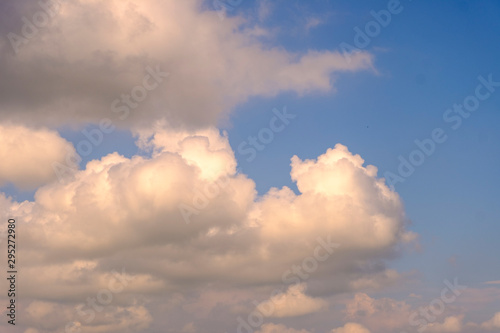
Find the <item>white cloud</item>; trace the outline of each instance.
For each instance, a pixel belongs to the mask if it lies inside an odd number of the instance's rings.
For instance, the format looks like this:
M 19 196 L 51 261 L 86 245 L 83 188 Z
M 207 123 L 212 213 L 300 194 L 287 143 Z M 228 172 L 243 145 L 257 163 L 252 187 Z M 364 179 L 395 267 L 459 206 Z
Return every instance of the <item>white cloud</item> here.
M 182 332 L 185 333 L 196 333 L 196 329 L 194 324 L 195 323 L 191 322 L 187 324 L 183 327 Z
M 54 162 L 67 164 L 66 157 L 75 155 L 75 150 L 73 145 L 61 137 L 57 132 L 43 128 L 37 129 L 29 128 L 20 125 L 6 124 L 0 124 L 0 186 L 6 183 L 11 183 L 23 189 L 34 189 L 57 178 L 52 166 Z
M 491 319 L 481 324 L 481 328 L 491 331 L 496 331 L 500 329 L 500 312 L 497 312 Z
M 335 329 L 333 329 L 331 333 L 370 333 L 370 332 L 367 328 L 360 324 L 356 323 L 346 323 L 343 327 Z
M 478 309 L 482 310 L 486 306 L 491 305 L 491 300 L 483 300 L 483 294 L 496 294 L 492 288 L 481 290 L 472 290 L 472 293 L 478 296 L 465 301 L 461 298 L 459 306 L 454 306 L 447 309 L 446 316 L 437 316 L 433 322 L 427 322 L 419 326 L 414 326 L 415 318 L 414 314 L 421 313 L 422 308 L 428 307 L 429 302 L 419 297 L 410 301 L 410 303 L 389 298 L 383 298 L 375 299 L 363 293 L 357 293 L 354 298 L 347 301 L 345 311 L 345 320 L 358 322 L 374 332 L 398 332 L 411 331 L 412 327 L 417 328 L 423 332 L 436 333 L 472 333 L 498 331 L 500 328 L 500 313 L 496 313 L 492 318 L 482 323 L 469 322 L 464 323 L 464 310 L 472 312 Z M 414 298 L 418 295 L 409 296 Z
M 72 332 L 91 333 L 114 332 L 136 332 L 148 328 L 152 320 L 152 318 L 148 310 L 143 305 L 117 306 L 100 307 L 97 303 L 95 308 L 90 307 L 84 307 L 80 310 L 83 315 L 79 317 L 78 312 L 75 308 L 54 302 L 40 301 L 34 301 L 29 303 L 23 315 L 25 323 L 34 327 L 29 328 L 27 332 L 31 329 L 39 333 L 55 333 Z M 89 322 L 86 320 L 92 317 L 94 318 Z
M 242 30 L 244 24 L 248 32 L 248 23 L 242 17 L 231 17 L 221 21 L 216 12 L 202 9 L 202 0 L 165 1 L 161 0 L 82 0 L 64 2 L 50 23 L 15 54 L 9 42 L 0 43 L 2 82 L 0 93 L 0 121 L 10 119 L 48 125 L 69 123 L 98 122 L 104 117 L 113 119 L 117 125 L 124 127 L 137 126 L 165 117 L 174 125 L 191 127 L 213 125 L 226 116 L 238 104 L 253 96 L 273 97 L 281 92 L 292 91 L 302 95 L 313 91 L 326 92 L 333 90 L 335 81 L 333 74 L 345 71 L 358 71 L 372 68 L 372 56 L 365 52 L 357 53 L 348 64 L 340 53 L 329 51 L 313 51 L 293 54 L 281 48 L 270 48 Z M 147 67 L 171 74 L 154 79 Z M 143 101 L 139 86 L 152 87 Z M 122 95 L 141 96 L 128 103 Z M 128 112 L 130 116 L 120 120 Z
M 291 285 L 286 292 L 273 296 L 268 300 L 259 304 L 257 309 L 269 317 L 290 317 L 299 316 L 319 311 L 327 307 L 327 302 L 319 298 L 311 298 L 304 293 L 306 289 L 306 284 Z
M 353 290 L 366 290 L 364 289 L 376 290 L 381 288 L 389 284 L 395 283 L 401 279 L 401 275 L 396 271 L 391 269 L 387 269 L 378 273 L 356 279 L 350 282 L 350 285 Z
M 347 320 L 355 320 L 360 322 L 369 327 L 378 331 L 390 331 L 403 328 L 408 326 L 408 319 L 411 313 L 411 306 L 403 301 L 399 301 L 389 298 L 382 298 L 378 299 L 372 298 L 366 294 L 362 293 L 357 293 L 353 299 L 347 302 L 345 312 Z
M 314 160 L 292 159 L 292 175 L 301 193 L 296 194 L 288 188 L 272 189 L 262 197 L 257 197 L 254 182 L 246 176 L 236 172 L 234 154 L 226 137 L 215 130 L 177 131 L 159 126 L 152 131 L 143 131 L 139 139 L 142 147 L 151 146 L 154 152 L 151 158 L 137 156 L 126 158 L 115 153 L 90 162 L 70 180 L 46 184 L 36 192 L 34 202 L 17 203 L 0 195 L 0 219 L 12 215 L 17 216 L 19 232 L 24 235 L 23 270 L 26 281 L 22 293 L 36 301 L 51 301 L 70 308 L 107 286 L 113 277 L 112 270 L 127 269 L 121 276 L 132 279 L 113 305 L 120 307 L 130 306 L 127 302 L 139 296 L 159 303 L 176 293 L 201 292 L 207 284 L 220 291 L 228 286 L 251 288 L 257 284 L 271 288 L 282 284 L 283 273 L 313 254 L 320 237 L 341 243 L 341 247 L 325 261 L 318 264 L 318 270 L 310 273 L 311 295 L 318 294 L 318 287 L 325 295 L 353 290 L 350 281 L 376 280 L 387 269 L 379 263 L 400 243 L 405 241 L 404 212 L 399 197 L 388 189 L 376 175 L 376 167 L 363 165 L 363 160 L 340 144 Z M 276 298 L 278 317 L 293 316 L 317 311 L 325 306 L 324 301 L 304 294 L 303 286 L 295 286 Z M 217 293 L 198 304 L 184 309 L 212 311 L 217 304 Z M 182 203 L 197 208 L 188 225 L 183 219 L 179 207 Z M 119 323 L 103 321 L 103 332 L 113 332 L 113 327 L 121 327 Z
M 259 331 L 255 332 L 258 333 L 310 333 L 309 331 L 305 330 L 298 330 L 291 328 L 289 328 L 281 324 L 274 324 L 270 323 L 268 324 L 264 324 Z
M 462 332 L 463 324 L 462 325 L 463 316 L 450 316 L 446 317 L 442 323 L 433 323 L 429 324 L 425 327 L 425 331 L 431 333 L 448 333 L 446 332 L 455 333 Z
M 363 166 L 364 160 L 358 155 L 351 154 L 345 146 L 338 144 L 314 160 L 301 160 L 295 155 L 291 161 L 291 175 L 302 195 L 296 195 L 287 187 L 270 190 L 258 207 L 261 213 L 259 220 L 274 222 L 270 224 L 261 222 L 263 235 L 267 239 L 274 239 L 278 236 L 301 237 L 314 234 L 320 229 L 327 235 L 335 235 L 344 248 L 354 247 L 369 251 L 392 246 L 399 241 L 404 233 L 404 210 L 398 195 L 387 187 L 382 179 L 376 178 L 377 168 L 371 165 Z

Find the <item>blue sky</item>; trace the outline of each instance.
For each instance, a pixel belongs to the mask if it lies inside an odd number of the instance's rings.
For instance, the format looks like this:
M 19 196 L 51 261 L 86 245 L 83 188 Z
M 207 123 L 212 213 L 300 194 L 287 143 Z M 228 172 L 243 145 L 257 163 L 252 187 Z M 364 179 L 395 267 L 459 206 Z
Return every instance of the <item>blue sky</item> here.
M 372 39 L 367 49 L 375 54 L 378 74 L 369 73 L 340 75 L 338 92 L 301 98 L 291 94 L 284 94 L 273 99 L 257 99 L 238 107 L 228 130 L 233 149 L 249 135 L 255 135 L 261 127 L 267 124 L 272 109 L 286 106 L 298 118 L 250 163 L 239 159 L 240 167 L 257 181 L 261 193 L 274 186 L 293 186 L 288 176 L 290 157 L 314 158 L 336 143 L 343 143 L 369 163 L 378 167 L 381 176 L 387 171 L 396 172 L 399 154 L 407 157 L 416 147 L 413 140 L 428 138 L 435 127 L 444 128 L 450 137 L 404 182 L 395 185 L 404 201 L 408 217 L 413 223 L 412 228 L 422 236 L 423 252 L 398 262 L 398 266 L 422 271 L 432 283 L 438 285 L 448 274 L 459 274 L 471 284 L 494 280 L 500 275 L 500 268 L 488 264 L 496 261 L 497 256 L 500 212 L 496 204 L 500 196 L 498 166 L 500 162 L 498 124 L 500 117 L 498 110 L 500 98 L 496 93 L 480 105 L 479 109 L 455 131 L 442 119 L 444 111 L 474 92 L 478 75 L 500 77 L 497 64 L 500 53 L 498 41 L 500 5 L 494 1 L 455 1 L 444 2 L 402 1 L 403 9 L 379 35 Z M 354 26 L 363 27 L 371 20 L 370 11 L 384 9 L 387 2 L 313 1 L 292 6 L 279 1 L 268 26 L 279 26 L 284 36 L 295 23 L 290 17 L 306 11 L 320 16 L 331 11 L 340 13 L 306 34 L 302 32 L 276 39 L 282 47 L 299 50 L 303 48 L 335 49 L 343 42 L 353 44 Z M 249 2 L 237 9 L 243 11 L 252 10 L 253 4 Z M 456 257 L 456 267 L 449 263 L 450 257 Z
M 399 14 L 392 14 L 389 24 L 373 37 L 362 51 L 372 56 L 372 68 L 358 71 L 340 70 L 330 74 L 332 89 L 325 91 L 312 87 L 310 92 L 280 88 L 278 93 L 250 93 L 232 104 L 227 118 L 218 117 L 215 124 L 222 133 L 226 133 L 240 172 L 255 182 L 255 190 L 263 197 L 272 187 L 290 187 L 298 196 L 301 192 L 290 177 L 290 159 L 296 154 L 301 160 L 317 158 L 338 143 L 347 146 L 351 153 L 358 154 L 369 164 L 378 167 L 378 177 L 397 172 L 401 156 L 407 159 L 418 147 L 414 141 L 429 139 L 436 128 L 441 128 L 447 137 L 444 143 L 435 143 L 435 151 L 403 182 L 395 183 L 394 189 L 402 199 L 409 229 L 418 234 L 417 246 L 380 259 L 389 268 L 405 273 L 408 283 L 367 292 L 371 297 L 394 297 L 400 300 L 412 293 L 432 298 L 443 288 L 443 280 L 458 277 L 463 284 L 475 289 L 485 288 L 485 282 L 500 280 L 500 268 L 497 264 L 500 247 L 497 237 L 500 233 L 500 177 L 497 169 L 500 164 L 499 125 L 500 87 L 495 89 L 456 130 L 443 117 L 446 111 L 475 93 L 481 77 L 500 83 L 500 70 L 498 64 L 500 57 L 500 3 L 494 0 L 476 1 L 432 1 L 404 0 L 399 5 Z M 268 32 L 256 38 L 262 50 L 281 50 L 300 57 L 312 52 L 338 52 L 342 43 L 355 45 L 356 27 L 364 31 L 367 23 L 375 21 L 370 12 L 385 10 L 391 1 L 284 1 L 253 1 L 243 0 L 227 11 L 220 24 L 229 24 L 234 19 L 247 20 L 238 28 L 240 34 L 248 34 L 249 28 L 259 28 Z M 148 159 L 156 155 L 141 150 L 135 145 L 134 126 L 127 124 L 111 134 L 82 161 L 79 168 L 84 171 L 86 162 L 100 159 L 115 151 L 128 158 L 138 155 Z M 275 110 L 284 110 L 295 116 L 250 162 L 239 151 L 239 145 L 269 126 Z M 58 132 L 61 137 L 75 146 L 84 138 L 81 128 L 96 129 L 95 117 L 44 125 Z M 0 189 L 18 201 L 33 200 L 36 188 L 25 190 L 10 184 Z M 492 312 L 471 307 L 467 315 L 483 321 L 490 319 Z M 213 1 L 203 3 L 204 11 L 213 12 Z M 359 320 L 375 333 L 379 326 L 369 327 L 370 321 Z M 243 83 L 250 74 L 239 78 Z M 146 113 L 144 119 L 155 120 Z M 498 306 L 499 298 L 490 303 Z

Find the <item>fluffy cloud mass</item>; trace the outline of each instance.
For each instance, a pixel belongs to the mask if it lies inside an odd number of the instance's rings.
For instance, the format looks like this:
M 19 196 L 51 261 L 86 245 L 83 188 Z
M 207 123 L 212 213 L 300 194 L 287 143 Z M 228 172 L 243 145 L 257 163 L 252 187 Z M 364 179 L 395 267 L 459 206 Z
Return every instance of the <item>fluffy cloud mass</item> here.
M 255 181 L 237 169 L 238 163 L 226 133 L 216 128 L 236 107 L 254 96 L 268 98 L 287 91 L 299 95 L 335 91 L 338 73 L 374 70 L 372 54 L 363 51 L 352 54 L 348 63 L 339 52 L 324 50 L 292 52 L 268 42 L 271 34 L 250 17 L 234 15 L 223 20 L 201 0 L 89 0 L 41 2 L 27 0 L 1 2 L 0 33 L 9 37 L 0 41 L 0 160 L 0 183 L 37 190 L 32 200 L 20 201 L 0 192 L 0 220 L 14 218 L 22 246 L 22 278 L 19 282 L 24 306 L 19 308 L 20 330 L 25 333 L 60 333 L 167 332 L 194 333 L 232 331 L 243 321 L 257 333 L 309 333 L 315 329 L 296 329 L 298 323 L 330 310 L 333 298 L 346 293 L 377 290 L 401 280 L 401 274 L 387 267 L 387 261 L 399 255 L 402 245 L 416 238 L 406 227 L 407 221 L 400 197 L 377 176 L 377 169 L 339 143 L 313 160 L 291 155 L 290 176 L 298 190 L 283 185 L 258 196 Z M 99 124 L 103 120 L 136 136 L 139 153 L 124 156 L 116 152 L 101 155 L 56 180 L 53 163 L 67 165 L 75 151 L 73 145 L 60 136 L 56 130 Z M 42 29 L 31 29 L 31 37 L 26 37 L 27 23 L 48 6 L 50 18 Z M 348 323 L 332 332 L 339 333 L 370 333 L 360 324 Z M 273 6 L 263 0 L 259 18 L 269 16 Z M 352 307 L 370 308 L 367 295 Z M 260 311 L 277 323 L 258 322 Z M 1 293 L 0 302 L 9 301 Z
M 357 293 L 354 298 L 347 303 L 345 311 L 347 321 L 348 320 L 356 320 L 373 329 L 384 331 L 392 331 L 399 328 L 403 328 L 408 325 L 409 320 L 411 313 L 411 306 L 405 302 L 387 298 L 375 299 L 364 293 Z
M 23 126 L 4 124 L 0 124 L 0 186 L 8 182 L 25 189 L 29 189 L 36 188 L 55 179 L 56 175 L 53 169 L 52 164 L 56 162 L 65 164 L 67 156 L 71 156 L 75 154 L 75 150 L 72 144 L 60 137 L 56 131 L 45 129 L 31 129 Z
M 0 198 L 2 217 L 15 216 L 24 239 L 24 273 L 27 278 L 22 292 L 34 302 L 28 315 L 33 321 L 44 313 L 45 302 L 63 301 L 70 309 L 91 295 L 116 284 L 113 280 L 129 278 L 126 288 L 116 298 L 116 311 L 136 303 L 138 313 L 149 310 L 144 298 L 154 301 L 161 295 L 171 297 L 174 292 L 201 291 L 209 285 L 216 289 L 229 285 L 247 288 L 257 285 L 278 286 L 298 280 L 316 281 L 310 289 L 313 296 L 320 290 L 326 295 L 354 289 L 351 280 L 376 279 L 386 270 L 380 261 L 392 253 L 397 245 L 409 239 L 400 198 L 377 177 L 375 166 L 365 166 L 360 156 L 351 154 L 345 146 L 338 145 L 315 160 L 302 160 L 293 156 L 291 176 L 297 183 L 300 193 L 296 194 L 288 187 L 271 189 L 263 198 L 256 195 L 254 182 L 246 176 L 237 172 L 235 157 L 226 137 L 213 128 L 194 132 L 178 132 L 159 124 L 154 132 L 139 135 L 139 145 L 151 147 L 153 152 L 150 158 L 138 156 L 127 158 L 114 153 L 88 163 L 84 169 L 62 182 L 53 182 L 38 189 L 33 202 L 18 203 L 4 196 Z M 274 297 L 277 317 L 295 316 L 317 311 L 325 307 L 325 301 L 305 294 L 305 285 L 290 286 L 286 293 Z M 323 261 L 311 266 L 305 258 L 312 258 L 320 243 L 329 245 L 333 240 L 341 245 L 326 259 L 328 248 L 320 250 Z M 324 279 L 318 272 L 334 273 L 335 281 Z M 76 313 L 73 320 L 84 327 L 83 318 Z M 144 313 L 142 323 L 148 323 L 150 314 Z M 61 316 L 58 325 L 66 324 Z
M 196 126 L 213 124 L 227 115 L 231 108 L 253 96 L 274 96 L 283 91 L 293 91 L 300 95 L 313 91 L 326 92 L 334 88 L 333 73 L 372 69 L 372 56 L 366 52 L 356 53 L 348 63 L 340 53 L 328 51 L 312 51 L 305 53 L 292 53 L 278 47 L 270 48 L 247 31 L 258 28 L 242 17 L 225 18 L 222 22 L 215 11 L 204 10 L 202 0 L 165 1 L 159 0 L 78 0 L 78 1 L 51 1 L 53 16 L 43 29 L 37 29 L 36 38 L 23 38 L 21 16 L 29 18 L 43 10 L 36 2 L 20 1 L 27 5 L 4 3 L 0 4 L 0 11 L 20 19 L 5 18 L 0 30 L 6 34 L 16 34 L 18 38 L 0 39 L 0 71 L 2 75 L 0 90 L 0 120 L 28 121 L 49 124 L 97 122 L 104 117 L 116 120 L 117 125 L 125 127 L 149 124 L 153 120 L 165 117 L 170 123 L 185 126 Z
M 443 323 L 433 323 L 426 326 L 426 331 L 433 333 L 460 332 L 462 331 L 462 319 L 464 318 L 460 317 L 451 316 L 446 318 L 445 319 Z
M 269 300 L 258 305 L 257 309 L 266 314 L 266 306 L 272 306 L 273 308 L 269 315 L 271 317 L 285 317 L 298 316 L 318 311 L 326 306 L 326 302 L 321 299 L 315 299 L 303 294 L 306 288 L 306 284 L 300 284 L 289 287 L 286 293 L 279 294 L 273 297 Z
M 362 325 L 355 323 L 347 323 L 346 325 L 340 328 L 335 329 L 330 333 L 370 333 L 370 332 L 367 328 Z
M 437 311 L 437 307 L 431 307 L 436 303 L 436 299 L 424 299 L 418 297 L 409 302 L 388 298 L 373 298 L 364 293 L 359 293 L 345 303 L 344 320 L 349 322 L 343 328 L 334 329 L 331 333 L 358 332 L 359 328 L 363 333 L 368 327 L 370 332 L 406 332 L 418 331 L 434 333 L 483 333 L 497 331 L 500 326 L 500 313 L 495 313 L 493 317 L 481 323 L 464 321 L 466 309 L 471 309 L 475 303 L 470 299 L 481 302 L 486 306 L 491 305 L 492 299 L 485 300 L 483 295 L 499 293 L 498 289 L 471 289 L 464 290 L 464 299 L 458 307 L 453 301 Z
M 491 319 L 483 323 L 482 323 L 481 327 L 485 329 L 490 331 L 494 331 L 500 329 L 500 312 L 497 312 Z
M 266 324 L 262 326 L 262 328 L 256 333 L 309 333 L 308 331 L 304 330 L 296 330 L 291 328 L 287 328 L 287 327 L 281 324 Z

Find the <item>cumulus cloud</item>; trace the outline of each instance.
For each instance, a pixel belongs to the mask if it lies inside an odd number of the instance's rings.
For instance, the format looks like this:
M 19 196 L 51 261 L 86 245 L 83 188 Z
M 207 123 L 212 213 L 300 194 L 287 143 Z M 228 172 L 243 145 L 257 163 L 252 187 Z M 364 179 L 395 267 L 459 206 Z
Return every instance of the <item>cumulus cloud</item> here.
M 463 316 L 448 316 L 450 317 L 446 317 L 442 323 L 433 323 L 429 324 L 425 327 L 425 331 L 432 333 L 444 333 L 448 332 L 453 333 L 462 332 L 463 326 L 462 322 L 463 318 Z
M 303 285 L 291 287 L 276 299 L 278 317 L 293 316 L 317 311 L 326 305 L 316 296 L 320 291 L 326 295 L 353 290 L 350 281 L 375 278 L 387 269 L 380 262 L 393 254 L 397 245 L 406 239 L 404 212 L 400 199 L 377 177 L 375 166 L 365 166 L 360 156 L 350 153 L 345 146 L 339 145 L 314 160 L 301 161 L 298 157 L 293 157 L 291 176 L 297 183 L 300 193 L 296 194 L 287 187 L 272 189 L 262 197 L 256 196 L 255 183 L 245 175 L 237 172 L 235 158 L 226 136 L 213 128 L 194 131 L 177 131 L 159 126 L 152 131 L 139 133 L 138 144 L 153 151 L 151 157 L 135 156 L 127 158 L 114 153 L 88 163 L 84 169 L 62 182 L 54 182 L 37 189 L 34 202 L 19 203 L 0 195 L 1 217 L 16 216 L 24 239 L 23 270 L 26 281 L 22 293 L 36 301 L 62 302 L 70 308 L 109 285 L 119 271 L 121 278 L 132 279 L 114 305 L 125 307 L 138 296 L 159 302 L 158 297 L 170 297 L 174 293 L 201 292 L 208 286 L 221 290 L 229 286 L 249 288 L 258 285 L 271 287 L 283 284 L 283 274 L 315 253 L 319 237 L 324 242 L 338 241 L 342 246 L 325 261 L 318 264 L 317 271 L 307 273 L 308 282 L 314 281 L 310 296 L 305 295 Z M 190 223 L 186 223 L 182 208 L 188 207 Z M 206 305 L 211 309 L 216 302 L 212 300 Z
M 123 307 L 119 306 L 113 306 L 103 307 L 101 311 L 97 311 L 91 312 L 89 308 L 80 310 L 88 317 L 92 313 L 94 317 L 91 325 L 87 325 L 84 319 L 80 321 L 75 320 L 74 309 L 54 302 L 38 301 L 33 301 L 27 307 L 24 313 L 25 319 L 28 325 L 35 326 L 28 329 L 38 333 L 62 333 L 73 332 L 90 333 L 113 332 L 138 332 L 148 328 L 152 320 L 152 318 L 148 310 L 143 305 L 132 305 Z M 89 317 L 84 318 L 89 320 Z
M 370 332 L 367 328 L 360 324 L 356 323 L 347 323 L 342 327 L 335 329 L 332 330 L 331 333 L 370 333 Z
M 481 328 L 491 331 L 495 331 L 500 329 L 500 312 L 497 312 L 490 320 L 486 321 L 481 324 Z
M 298 330 L 291 328 L 289 328 L 281 324 L 274 324 L 270 323 L 262 326 L 262 328 L 256 333 L 310 333 L 309 331 L 305 330 Z
M 420 315 L 422 310 L 429 306 L 429 301 L 419 298 L 410 303 L 389 298 L 373 298 L 363 293 L 357 293 L 354 298 L 348 300 L 345 304 L 345 320 L 350 321 L 355 321 L 367 327 L 373 332 L 397 332 L 415 329 L 422 331 L 433 333 L 449 332 L 450 333 L 472 333 L 498 331 L 500 327 L 500 313 L 496 313 L 492 318 L 482 323 L 470 322 L 464 323 L 464 311 L 468 311 L 472 312 L 477 309 L 482 309 L 486 306 L 491 305 L 491 299 L 489 302 L 478 298 L 470 298 L 464 302 L 464 299 L 457 300 L 458 306 L 455 304 L 446 309 L 447 315 L 436 316 L 435 321 L 422 323 L 420 326 L 414 326 L 419 320 L 414 319 L 416 314 Z M 466 291 L 480 296 L 487 293 L 492 294 L 497 294 L 492 288 L 482 290 L 474 289 Z M 474 302 L 478 299 L 481 302 L 479 306 Z
M 118 126 L 126 127 L 150 124 L 153 120 L 166 117 L 170 123 L 190 127 L 213 125 L 228 114 L 233 107 L 253 96 L 271 97 L 285 91 L 291 91 L 301 95 L 314 91 L 325 92 L 335 89 L 335 73 L 372 69 L 372 56 L 365 52 L 356 53 L 348 64 L 340 53 L 329 51 L 289 52 L 281 48 L 269 48 L 242 28 L 249 23 L 241 17 L 229 17 L 221 21 L 216 11 L 204 10 L 202 0 L 169 1 L 157 0 L 110 0 L 59 1 L 50 22 L 24 43 L 12 43 L 5 39 L 0 42 L 0 69 L 2 76 L 0 87 L 0 120 L 12 119 L 52 125 L 67 123 L 97 122 L 104 117 L 113 119 Z M 30 5 L 16 5 L 14 11 L 2 2 L 3 15 L 15 16 L 4 20 L 2 31 L 17 34 L 22 41 L 21 17 L 30 18 L 42 9 L 27 0 L 18 2 Z
M 391 269 L 387 269 L 378 273 L 356 279 L 350 282 L 350 285 L 353 290 L 375 290 L 380 289 L 389 284 L 395 283 L 402 279 L 401 275 L 396 271 Z
M 383 331 L 390 331 L 408 326 L 408 319 L 410 316 L 412 309 L 410 305 L 403 301 L 399 301 L 389 298 L 385 298 L 375 299 L 363 293 L 357 293 L 353 299 L 347 302 L 345 311 L 346 319 L 359 321 L 372 329 Z
M 55 163 L 67 163 L 66 158 L 75 154 L 75 150 L 72 144 L 61 137 L 57 132 L 44 128 L 35 129 L 19 125 L 7 124 L 0 124 L 0 161 L 0 186 L 7 183 L 11 183 L 23 189 L 33 189 L 50 182 L 56 178 L 52 164 Z
M 345 146 L 338 144 L 334 148 L 330 148 L 316 160 L 302 160 L 295 155 L 291 161 L 291 177 L 296 183 L 301 195 L 295 195 L 289 188 L 271 189 L 258 206 L 259 212 L 258 221 L 273 221 L 273 223 L 261 223 L 263 236 L 268 240 L 278 238 L 278 235 L 299 238 L 307 237 L 314 234 L 319 230 L 323 230 L 326 235 L 334 235 L 342 244 L 342 248 L 356 247 L 368 251 L 389 248 L 401 239 L 404 232 L 404 210 L 399 196 L 385 185 L 384 180 L 376 177 L 377 168 L 371 165 L 363 166 L 364 160 L 358 155 L 351 154 Z M 305 219 L 309 223 L 302 223 Z
M 305 284 L 291 285 L 286 292 L 273 296 L 268 300 L 258 305 L 257 309 L 271 317 L 290 317 L 299 316 L 319 311 L 327 306 L 327 302 L 318 298 L 311 298 L 305 294 L 306 286 Z M 266 309 L 268 307 L 273 310 L 267 313 Z

